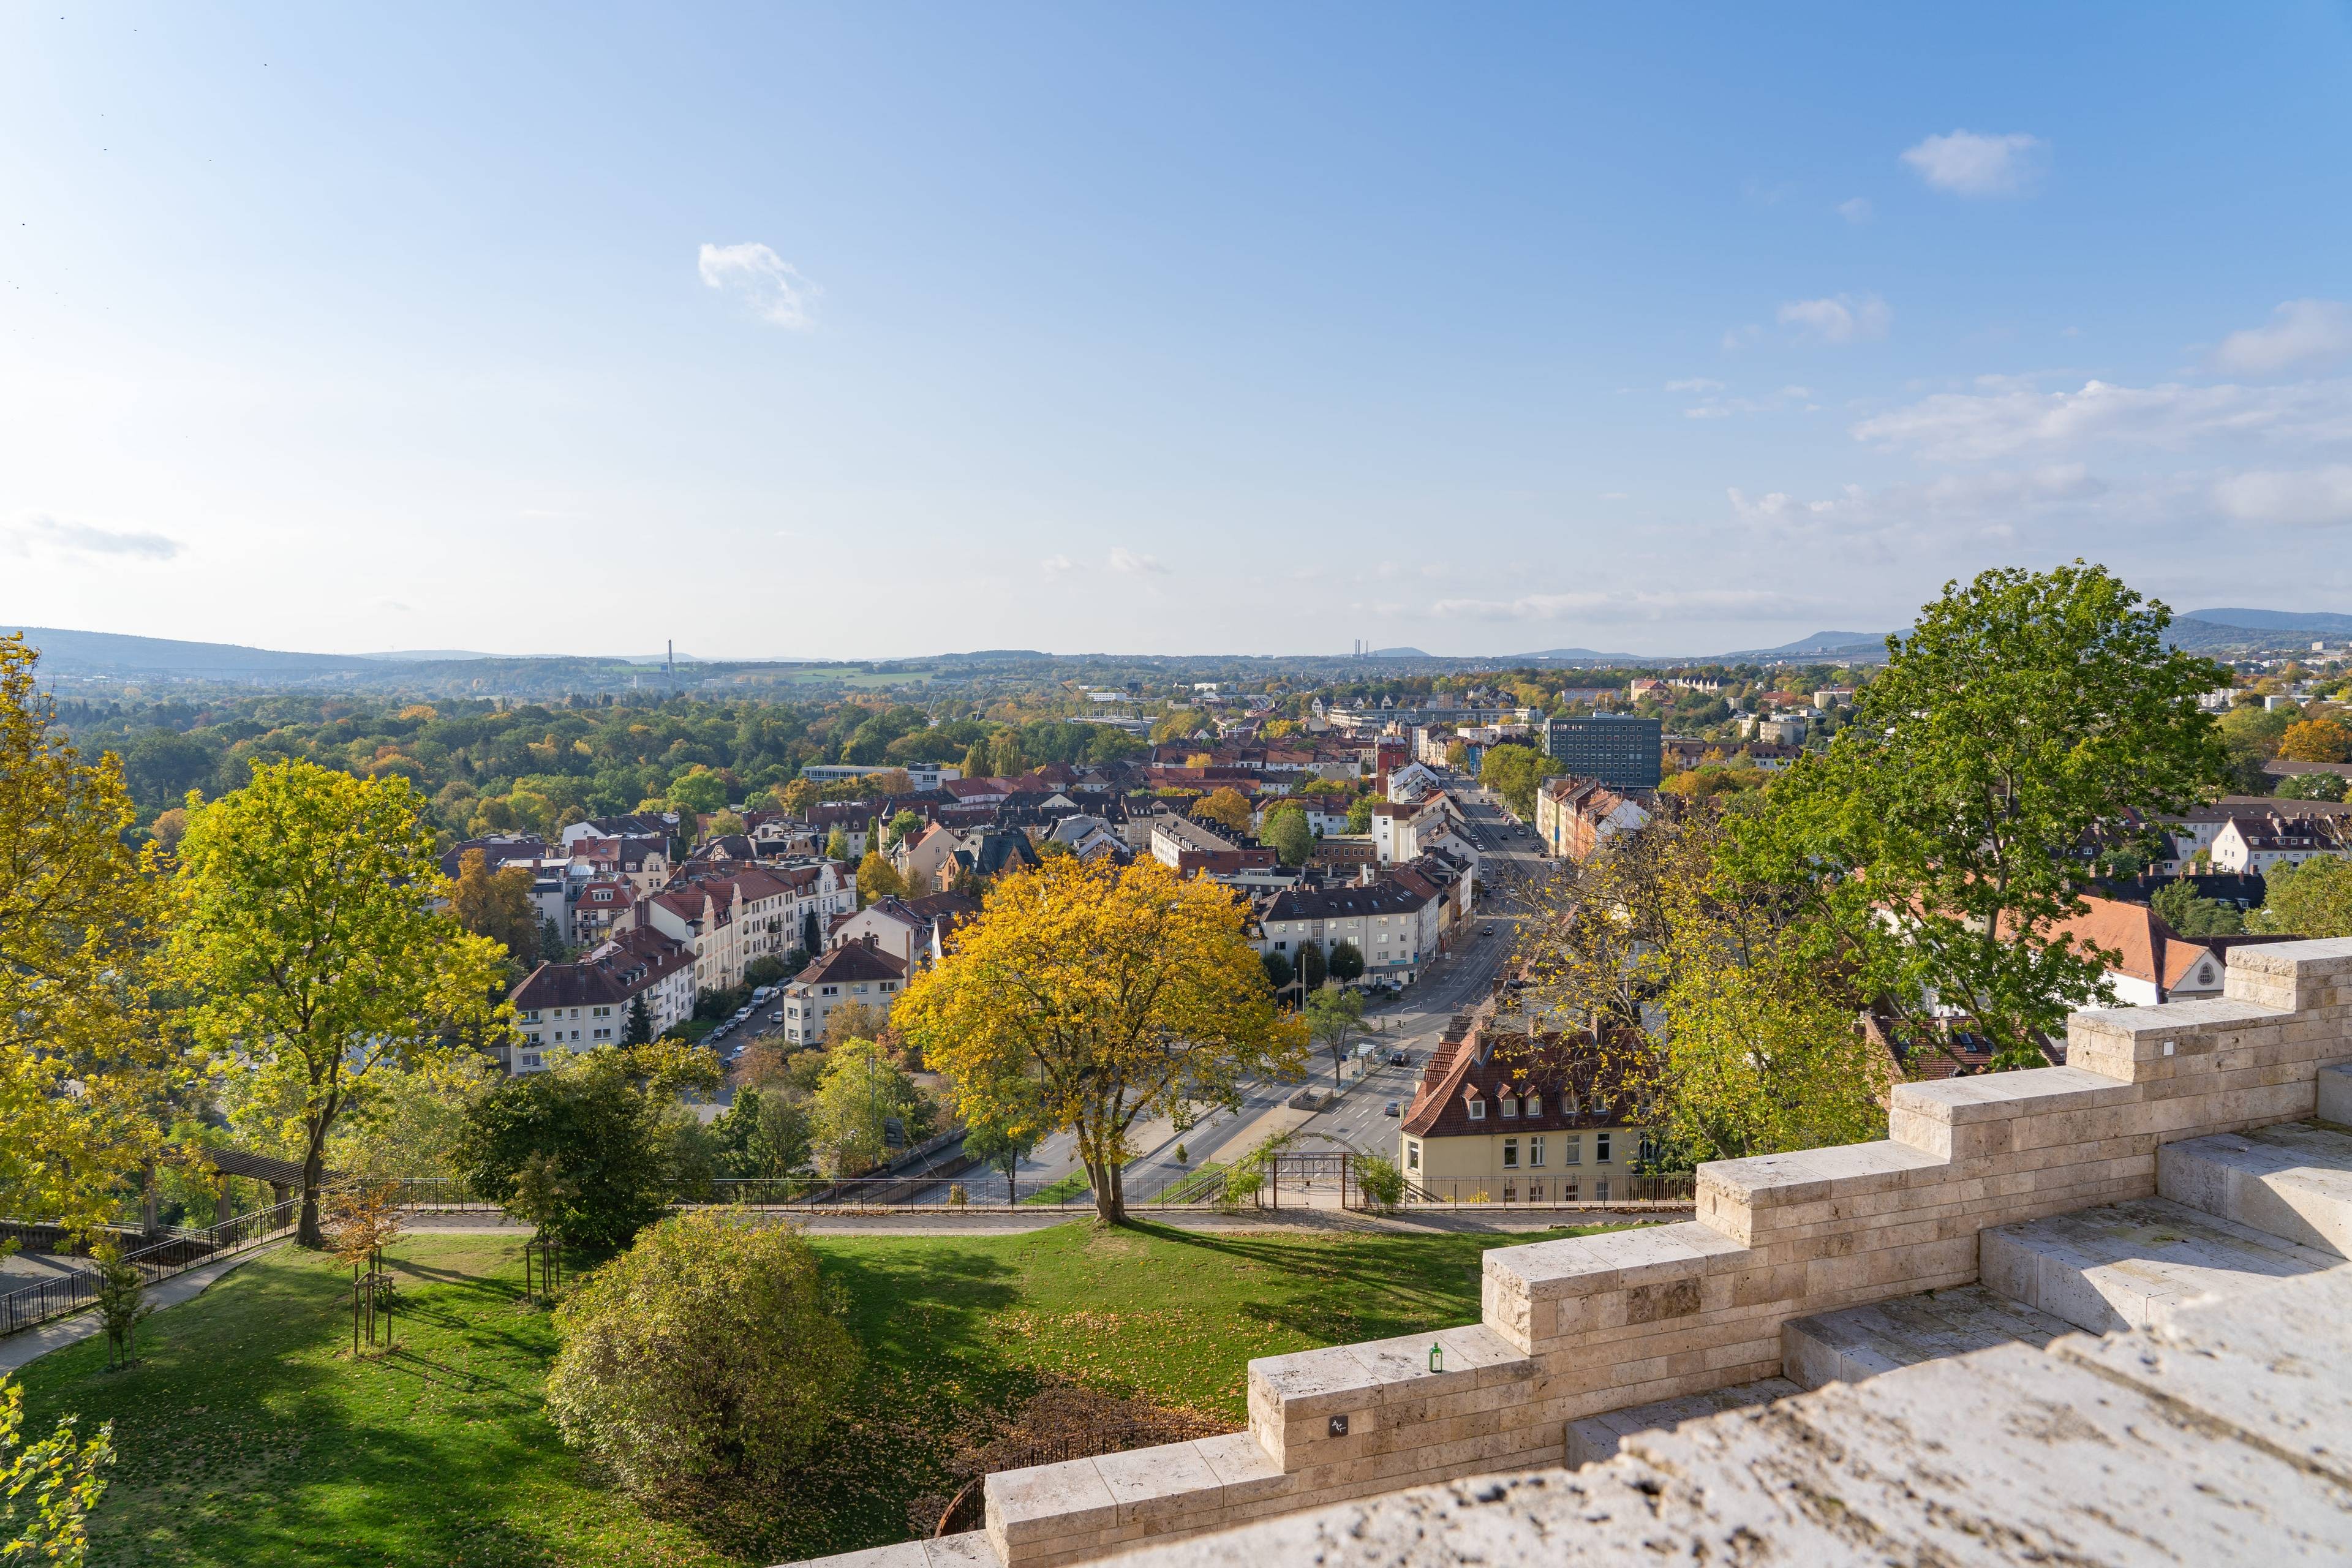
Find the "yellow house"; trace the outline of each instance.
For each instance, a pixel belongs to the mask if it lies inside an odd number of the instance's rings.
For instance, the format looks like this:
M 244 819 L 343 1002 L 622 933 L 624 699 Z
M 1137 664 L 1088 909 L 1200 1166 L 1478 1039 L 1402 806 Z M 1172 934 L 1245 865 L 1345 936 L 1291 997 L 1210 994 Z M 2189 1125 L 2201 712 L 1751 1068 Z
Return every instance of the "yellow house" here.
M 1644 1132 L 1620 1121 L 1605 1087 L 1595 1087 L 1597 1063 L 1589 1046 L 1549 1037 L 1536 1042 L 1518 1035 L 1486 1036 L 1476 1030 L 1440 1046 L 1402 1123 L 1398 1163 L 1409 1185 L 1434 1201 L 1531 1203 L 1607 1201 L 1628 1196 Z

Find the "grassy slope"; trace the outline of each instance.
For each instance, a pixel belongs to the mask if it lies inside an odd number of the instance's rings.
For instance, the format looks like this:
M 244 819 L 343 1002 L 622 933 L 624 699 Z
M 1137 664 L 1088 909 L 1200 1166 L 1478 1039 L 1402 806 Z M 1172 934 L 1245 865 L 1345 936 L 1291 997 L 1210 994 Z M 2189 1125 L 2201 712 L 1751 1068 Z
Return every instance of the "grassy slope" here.
M 548 1318 L 520 1303 L 515 1244 L 499 1237 L 415 1238 L 395 1250 L 406 1303 L 397 1354 L 353 1365 L 332 1261 L 283 1251 L 244 1267 L 198 1300 L 156 1318 L 144 1330 L 141 1366 L 109 1375 L 101 1344 L 89 1341 L 38 1361 L 24 1373 L 32 1430 L 69 1408 L 114 1424 L 121 1458 L 99 1516 L 94 1563 L 277 1564 L 760 1563 L 903 1539 L 909 1499 L 952 1486 L 947 1468 L 958 1435 L 979 1436 L 1050 1373 L 1194 1407 L 1242 1424 L 1244 1363 L 1254 1356 L 1468 1321 L 1476 1315 L 1478 1257 L 1490 1238 L 1462 1237 L 1207 1235 L 1150 1226 L 1101 1236 L 1081 1223 L 1013 1237 L 823 1237 L 827 1273 L 843 1286 L 867 1361 L 845 1431 L 795 1483 L 649 1517 L 561 1445 L 541 1409 L 541 1382 L 555 1344 Z

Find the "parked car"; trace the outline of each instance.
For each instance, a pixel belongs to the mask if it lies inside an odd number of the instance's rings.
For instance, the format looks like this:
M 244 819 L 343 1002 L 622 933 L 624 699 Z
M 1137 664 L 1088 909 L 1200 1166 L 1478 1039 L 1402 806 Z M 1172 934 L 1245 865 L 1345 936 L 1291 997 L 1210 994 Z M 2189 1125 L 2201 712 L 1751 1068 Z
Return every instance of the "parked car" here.
M 1401 1115 L 1400 1102 L 1395 1100 L 1389 1100 L 1384 1107 L 1384 1114 L 1389 1117 L 1397 1117 Z

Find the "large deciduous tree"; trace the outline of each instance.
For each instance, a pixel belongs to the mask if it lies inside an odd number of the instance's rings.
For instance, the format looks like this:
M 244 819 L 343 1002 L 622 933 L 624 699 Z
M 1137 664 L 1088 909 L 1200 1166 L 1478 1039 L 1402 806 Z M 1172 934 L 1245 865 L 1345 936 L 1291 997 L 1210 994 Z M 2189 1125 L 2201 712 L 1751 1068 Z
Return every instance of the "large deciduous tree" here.
M 497 943 L 466 931 L 450 911 L 421 799 L 398 774 L 366 781 L 297 761 L 257 767 L 248 786 L 205 805 L 194 801 L 172 888 L 175 919 L 169 949 L 172 977 L 190 1000 L 184 1018 L 212 1059 L 248 1081 L 259 1099 L 286 1106 L 302 1150 L 303 1190 L 299 1240 L 320 1246 L 318 1199 L 328 1141 L 340 1117 L 370 1094 L 384 1073 L 422 1069 L 506 1034 L 511 1015 L 499 996 L 504 969 Z
M 2096 837 L 2200 804 L 2227 779 L 2227 756 L 2197 697 L 2228 682 L 2221 668 L 2164 645 L 2170 611 L 2143 599 L 2102 568 L 2076 563 L 2046 573 L 1991 570 L 1924 607 L 1911 634 L 1889 639 L 1890 664 L 1858 693 L 1853 719 L 1824 752 L 1805 755 L 1769 791 L 1764 810 L 1734 817 L 1739 880 L 1798 891 L 1843 942 L 1838 963 L 1864 964 L 1875 1005 L 1916 1026 L 1946 1008 L 1969 1016 L 2008 1066 L 2058 1060 L 2065 1013 L 2102 994 L 2105 962 L 2055 929 L 2079 912 L 2102 868 L 2085 849 Z
M 1480 783 L 1500 795 L 1514 812 L 1523 818 L 1533 817 L 1535 792 L 1551 765 L 1544 753 L 1530 747 L 1513 744 L 1489 746 L 1482 756 Z
M 450 910 L 467 931 L 501 945 L 516 968 L 526 971 L 539 959 L 541 916 L 531 900 L 533 879 L 531 872 L 519 866 L 491 871 L 484 850 L 467 849 L 460 855 L 459 870 L 449 889 Z
M 1194 817 L 1222 826 L 1235 833 L 1245 834 L 1249 831 L 1253 814 L 1248 801 L 1235 789 L 1230 786 L 1222 786 L 1199 801 L 1190 814 Z
M 1276 1012 L 1264 968 L 1244 936 L 1244 910 L 1226 889 L 1142 858 L 1125 868 L 1063 858 L 999 880 L 946 961 L 916 980 L 895 1012 L 899 1029 L 920 1046 L 927 1061 L 954 1080 L 967 1119 L 1009 1130 L 1072 1130 L 1104 1223 L 1124 1222 L 1121 1167 L 1130 1154 L 1127 1134 L 1141 1116 L 1234 1101 L 1244 1076 L 1296 1072 L 1304 1057 L 1304 1027 Z
M 1276 851 L 1283 865 L 1294 867 L 1303 865 L 1313 851 L 1315 840 L 1305 810 L 1295 803 L 1274 807 L 1265 817 L 1262 841 Z
M 2325 854 L 2306 860 L 2298 866 L 2275 868 L 2266 878 L 2266 900 L 2246 923 L 2255 931 L 2294 935 L 2310 939 L 2352 937 L 2352 861 Z
M 89 1226 L 104 1219 L 111 1188 L 155 1153 L 156 1121 L 148 1111 L 161 1063 L 142 1000 L 145 958 L 161 913 L 152 866 L 125 842 L 137 816 L 116 759 L 109 753 L 89 763 L 51 727 L 51 706 L 35 684 L 36 652 L 14 633 L 0 638 L 0 1212 Z

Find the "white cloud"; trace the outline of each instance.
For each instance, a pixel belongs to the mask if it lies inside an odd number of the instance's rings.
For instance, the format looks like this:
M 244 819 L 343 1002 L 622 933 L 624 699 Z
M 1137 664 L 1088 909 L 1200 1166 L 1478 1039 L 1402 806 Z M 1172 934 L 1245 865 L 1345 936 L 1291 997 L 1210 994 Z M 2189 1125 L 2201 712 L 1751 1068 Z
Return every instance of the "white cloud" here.
M 1790 595 L 1772 591 L 1749 589 L 1633 590 L 1612 589 L 1518 595 L 1507 600 L 1447 599 L 1433 604 L 1432 614 L 1442 617 L 1504 621 L 1558 621 L 1571 618 L 1602 621 L 1657 621 L 1704 616 L 1734 616 L 1767 618 L 1812 613 L 1812 606 Z
M 1763 397 L 1725 397 L 1717 391 L 1703 391 L 1698 402 L 1684 410 L 1686 418 L 1700 419 L 1724 418 L 1739 415 L 1790 411 L 1816 412 L 1820 406 L 1811 401 L 1814 394 L 1805 386 L 1790 384 Z M 1719 388 L 1721 384 L 1709 383 L 1707 386 Z
M 1076 564 L 1067 554 L 1056 553 L 1044 558 L 1040 563 L 1042 570 L 1049 575 L 1058 575 L 1074 570 Z
M 2046 146 L 2037 137 L 2023 133 L 1991 135 L 1959 130 L 1942 135 L 1930 135 L 1901 154 L 1901 159 L 1932 187 L 1969 196 L 2008 195 L 2022 193 L 2038 176 L 2045 161 Z
M 2337 301 L 2305 298 L 2280 304 L 2267 325 L 2231 333 L 2210 356 L 2215 367 L 2233 374 L 2268 375 L 2294 366 L 2328 364 L 2352 355 L 2352 307 Z
M 1831 298 L 1787 302 L 1780 306 L 1776 319 L 1782 324 L 1795 327 L 1828 343 L 1838 344 L 1885 338 L 1891 321 L 1891 310 L 1876 294 L 1859 298 L 1842 294 Z
M 155 532 L 138 531 L 115 531 L 87 524 L 64 521 L 45 513 L 27 513 L 16 523 L 0 531 L 0 543 L 15 555 L 44 554 L 58 557 L 102 557 L 163 561 L 177 558 L 184 547 L 179 542 Z
M 2223 514 L 2240 522 L 2309 526 L 2352 524 L 2352 465 L 2334 465 L 2305 471 L 2250 471 L 2225 477 L 2213 484 L 2212 501 Z
M 1869 223 L 1874 216 L 1873 205 L 1868 199 L 1857 196 L 1839 204 L 1835 209 L 1849 224 L 1859 226 Z
M 1727 492 L 1735 515 L 1742 521 L 1789 535 L 1877 535 L 1886 539 L 2010 538 L 2018 517 L 2054 508 L 2095 502 L 2107 493 L 2109 487 L 2077 462 L 2020 471 L 1994 471 L 1942 477 L 1925 484 L 1899 484 L 1874 489 L 1850 483 L 1832 497 L 1802 501 L 1780 491 L 1753 496 L 1736 487 Z
M 1115 548 L 1110 552 L 1108 562 L 1109 569 L 1119 574 L 1132 575 L 1164 574 L 1171 569 L 1155 556 L 1129 552 L 1124 548 Z
M 1762 335 L 1762 329 L 1758 325 L 1751 323 L 1733 328 L 1726 331 L 1721 341 L 1721 348 L 1727 353 L 1736 352 L 1759 341 Z
M 2171 446 L 2209 437 L 2252 437 L 2273 440 L 2327 441 L 2352 439 L 2352 383 L 2317 382 L 2268 388 L 2225 384 L 2201 388 L 2171 383 L 2137 389 L 2094 380 L 2076 392 L 2039 393 L 2018 386 L 1980 395 L 1940 394 L 1858 423 L 1850 431 L 1857 439 L 1905 449 L 1935 460 L 1993 460 L 2038 449 L 2072 449 L 2101 441 Z
M 814 328 L 808 307 L 824 290 L 763 244 L 749 242 L 727 246 L 701 245 L 698 257 L 698 272 L 706 287 L 731 290 L 741 296 L 754 315 L 767 322 L 798 331 Z

